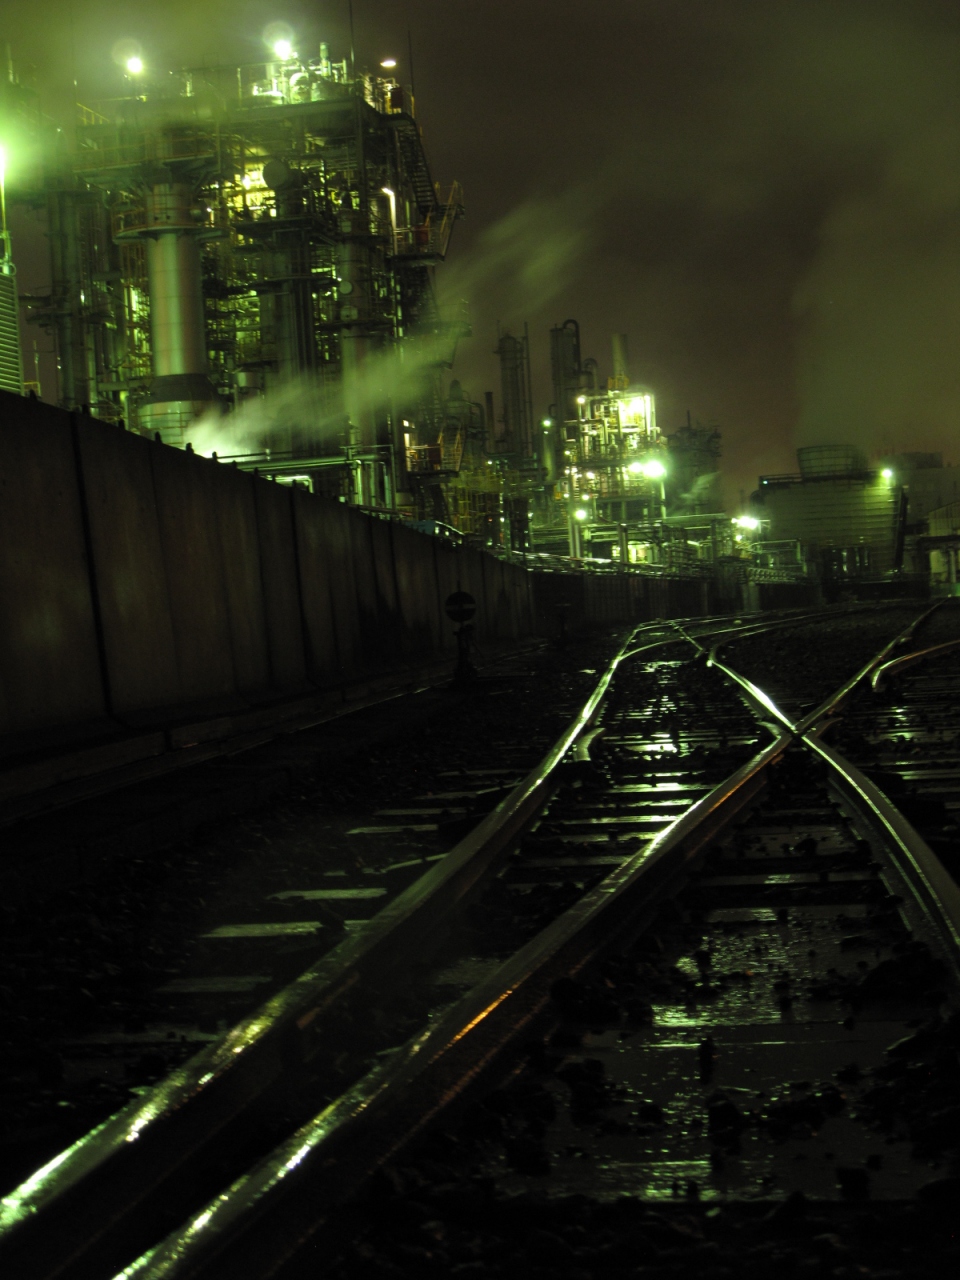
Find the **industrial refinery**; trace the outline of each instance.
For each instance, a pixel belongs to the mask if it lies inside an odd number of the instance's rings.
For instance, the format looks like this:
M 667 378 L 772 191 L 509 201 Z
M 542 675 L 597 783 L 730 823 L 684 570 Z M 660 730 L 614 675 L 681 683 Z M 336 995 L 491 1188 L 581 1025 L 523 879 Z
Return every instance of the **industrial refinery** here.
M 39 395 L 39 374 L 24 369 L 18 314 L 51 336 L 59 384 L 43 398 L 133 432 L 507 556 L 536 556 L 556 567 L 713 579 L 722 598 L 756 603 L 758 587 L 779 585 L 834 591 L 848 585 L 926 579 L 934 552 L 934 576 L 946 591 L 956 583 L 955 557 L 927 540 L 926 516 L 957 496 L 938 487 L 948 468 L 923 481 L 907 455 L 881 467 L 843 446 L 800 449 L 798 475 L 761 477 L 755 496 L 733 516 L 725 509 L 720 482 L 721 430 L 692 420 L 669 432 L 657 423 L 656 388 L 632 378 L 626 334 L 613 334 L 607 374 L 584 349 L 577 319 L 558 320 L 546 335 L 502 328 L 489 338 L 501 372 L 498 393 L 468 389 L 456 378 L 457 343 L 472 332 L 469 314 L 443 312 L 434 286 L 466 202 L 458 181 L 433 174 L 412 88 L 390 57 L 371 70 L 358 65 L 353 49 L 303 48 L 294 30 L 276 23 L 264 33 L 263 62 L 159 71 L 132 46 L 123 63 L 122 95 L 78 104 L 73 135 L 53 128 L 7 52 L 1 99 L 8 135 L 31 142 L 36 161 L 13 195 L 46 215 L 50 290 L 19 295 L 0 168 L 0 388 Z M 552 401 L 535 404 L 530 348 L 550 357 Z
M 50 293 L 26 298 L 28 320 L 53 336 L 58 372 L 57 403 L 180 448 L 195 450 L 362 507 L 389 512 L 498 549 L 621 566 L 682 568 L 692 551 L 667 525 L 668 441 L 657 426 L 654 391 L 630 381 L 625 335 L 614 336 L 610 376 L 602 379 L 596 359 L 582 356 L 579 324 L 567 319 L 549 332 L 554 398 L 545 415 L 534 410 L 528 333 L 498 332 L 499 407 L 492 392 L 472 398 L 451 375 L 459 339 L 470 332 L 468 316 L 441 314 L 433 285 L 465 203 L 459 183 L 434 181 L 412 91 L 389 58 L 372 72 L 358 69 L 352 52 L 301 49 L 292 30 L 274 28 L 260 64 L 158 72 L 134 52 L 124 62 L 125 96 L 78 104 L 75 137 L 45 148 L 28 197 L 46 209 L 50 251 Z M 12 258 L 5 231 L 2 279 L 7 281 L 5 387 L 22 392 Z M 45 128 L 34 99 L 20 88 L 11 62 L 5 92 L 36 133 Z
M 373 74 L 354 70 L 352 57 L 336 59 L 324 43 L 312 51 L 298 49 L 293 33 L 276 36 L 262 64 L 153 74 L 138 55 L 126 61 L 127 97 L 79 105 L 74 146 L 42 179 L 50 232 L 51 286 L 49 297 L 33 299 L 30 319 L 52 331 L 59 365 L 59 402 L 183 448 L 198 428 L 244 466 L 268 460 L 278 476 L 306 475 L 313 487 L 365 506 L 397 507 L 408 492 L 405 443 L 414 431 L 441 434 L 440 376 L 452 363 L 459 327 L 440 318 L 433 295 L 432 270 L 443 259 L 463 203 L 456 181 L 441 191 L 429 168 L 411 91 L 386 64 Z M 280 402 L 270 413 L 250 414 L 253 401 Z M 231 430 L 230 415 L 240 412 L 243 430 Z
M 960 6 L 862 3 L 513 5 L 346 0 L 316 4 L 8 5 L 0 55 L 0 831 L 0 1280 L 487 1277 L 491 1280 L 939 1279 L 957 1271 L 960 1110 L 960 598 L 960 548 L 959 384 L 960 188 L 954 190 Z

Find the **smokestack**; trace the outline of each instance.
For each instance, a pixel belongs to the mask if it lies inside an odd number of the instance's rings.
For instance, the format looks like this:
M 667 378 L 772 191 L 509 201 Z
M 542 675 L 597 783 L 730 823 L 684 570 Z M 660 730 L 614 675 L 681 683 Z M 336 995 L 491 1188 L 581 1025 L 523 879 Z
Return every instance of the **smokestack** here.
M 613 379 L 614 389 L 626 389 L 629 384 L 628 361 L 628 344 L 627 335 L 622 333 L 612 335 Z
M 494 393 L 487 390 L 484 394 L 485 418 L 485 436 L 487 449 L 491 452 L 495 450 L 497 442 L 496 437 L 496 425 L 494 403 Z

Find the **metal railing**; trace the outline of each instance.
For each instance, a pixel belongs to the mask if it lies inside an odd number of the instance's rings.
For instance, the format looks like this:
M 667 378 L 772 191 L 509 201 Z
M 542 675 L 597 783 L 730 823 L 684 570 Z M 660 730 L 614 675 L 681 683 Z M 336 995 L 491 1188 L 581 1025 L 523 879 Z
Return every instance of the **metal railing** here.
M 446 256 L 455 221 L 463 214 L 463 193 L 461 184 L 454 180 L 445 201 L 441 202 L 439 207 L 444 211 L 438 222 L 430 217 L 423 223 L 407 227 L 398 227 L 394 232 L 394 248 L 397 255 L 406 256 L 442 259 Z

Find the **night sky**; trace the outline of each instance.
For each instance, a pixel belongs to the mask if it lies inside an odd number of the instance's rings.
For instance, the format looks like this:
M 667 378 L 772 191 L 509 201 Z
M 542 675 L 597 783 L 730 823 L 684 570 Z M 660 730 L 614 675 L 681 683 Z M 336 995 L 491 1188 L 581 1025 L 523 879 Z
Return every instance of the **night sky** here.
M 418 109 L 435 175 L 444 188 L 458 177 L 468 206 L 439 279 L 445 300 L 468 302 L 473 331 L 454 369 L 475 399 L 499 383 L 493 352 L 497 325 L 531 328 L 537 412 L 550 400 L 547 329 L 568 317 L 580 319 L 585 349 L 609 373 L 611 332 L 629 333 L 631 374 L 656 391 L 660 426 L 671 431 L 691 414 L 722 429 L 729 500 L 763 473 L 792 470 L 796 444 L 845 439 L 878 451 L 940 449 L 957 462 L 960 385 L 960 4 L 932 0 L 445 0 L 354 0 L 358 63 L 372 65 L 393 54 L 407 80 L 407 28 L 412 32 Z M 32 65 L 50 113 L 66 111 L 74 77 L 81 102 L 119 92 L 110 46 L 123 36 L 139 40 L 150 66 L 257 60 L 265 23 L 286 19 L 311 53 L 324 37 L 336 58 L 346 52 L 347 2 L 267 4 L 258 0 L 48 1 L 42 7 L 5 3 L 1 27 L 23 72 Z M 22 288 L 41 282 L 22 211 L 14 222 Z

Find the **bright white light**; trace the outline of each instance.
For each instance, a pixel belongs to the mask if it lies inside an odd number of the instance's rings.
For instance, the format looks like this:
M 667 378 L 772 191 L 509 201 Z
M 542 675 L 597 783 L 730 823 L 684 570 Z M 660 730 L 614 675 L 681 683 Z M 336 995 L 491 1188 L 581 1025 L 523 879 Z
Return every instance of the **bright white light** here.
M 142 60 L 139 56 L 133 55 L 126 60 L 125 66 L 128 73 L 132 75 L 138 75 L 142 73 L 144 69 L 144 64 Z
M 395 194 L 393 190 L 389 186 L 385 186 L 381 188 L 381 192 L 389 197 L 394 198 Z
M 629 465 L 628 469 L 631 474 L 637 475 L 642 473 L 644 469 L 643 464 L 638 461 L 635 461 Z
M 273 51 L 276 57 L 282 61 L 290 59 L 293 53 L 293 46 L 291 40 L 282 38 L 275 41 L 273 45 Z
M 595 473 L 589 471 L 585 473 L 587 478 L 591 480 L 595 478 Z
M 881 475 L 884 480 L 889 481 L 893 478 L 893 473 L 892 469 L 888 468 L 882 468 Z
M 583 406 L 586 402 L 586 396 L 581 395 L 577 397 L 577 403 Z
M 394 69 L 397 65 L 397 61 L 393 58 L 387 58 L 380 62 L 380 67 L 387 69 Z
M 551 418 L 545 418 L 542 422 L 542 426 L 545 428 L 550 428 L 553 424 Z
M 666 469 L 663 464 L 657 460 L 651 460 L 643 465 L 642 470 L 643 474 L 648 478 L 653 479 L 659 479 L 664 477 L 666 473 Z
M 582 521 L 588 519 L 588 513 L 586 509 L 582 508 L 578 508 L 574 513 L 575 519 Z
M 732 523 L 742 528 L 751 530 L 755 530 L 760 527 L 760 522 L 757 518 L 750 516 L 742 516 L 733 519 Z

